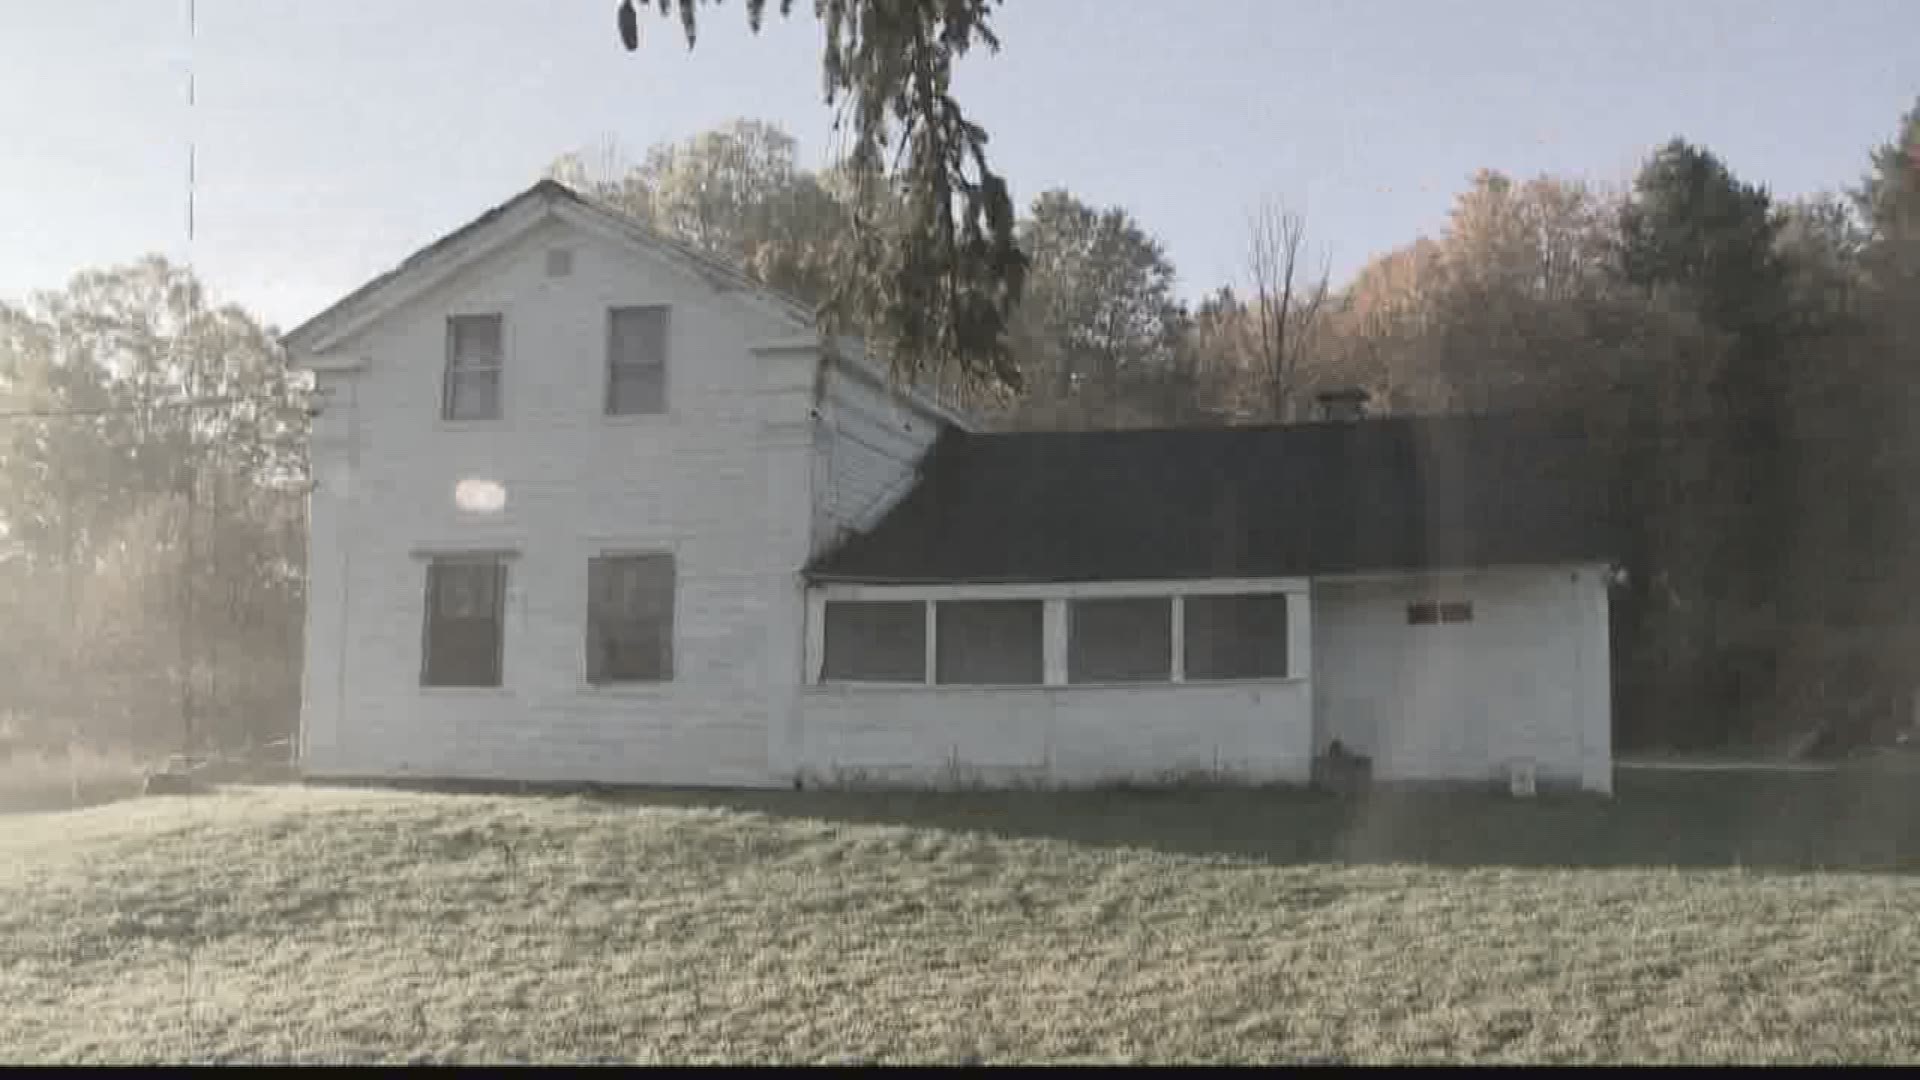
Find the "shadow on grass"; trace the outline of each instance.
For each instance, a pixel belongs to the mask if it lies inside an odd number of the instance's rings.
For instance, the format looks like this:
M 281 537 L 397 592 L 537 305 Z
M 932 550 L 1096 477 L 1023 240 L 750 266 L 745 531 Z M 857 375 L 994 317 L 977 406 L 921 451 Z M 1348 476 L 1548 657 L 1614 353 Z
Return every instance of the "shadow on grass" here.
M 1313 863 L 1414 863 L 1453 867 L 1580 868 L 1722 868 L 1920 872 L 1920 777 L 1845 773 L 1789 775 L 1698 773 L 1629 774 L 1623 769 L 1613 798 L 1547 793 L 1527 802 L 1492 794 L 1376 792 L 1354 799 L 1292 788 L 1192 788 L 1058 792 L 854 792 L 596 788 L 585 793 L 596 801 L 620 805 L 725 809 L 795 819 L 946 830 L 1286 865 Z M 457 790 L 501 790 L 462 784 Z

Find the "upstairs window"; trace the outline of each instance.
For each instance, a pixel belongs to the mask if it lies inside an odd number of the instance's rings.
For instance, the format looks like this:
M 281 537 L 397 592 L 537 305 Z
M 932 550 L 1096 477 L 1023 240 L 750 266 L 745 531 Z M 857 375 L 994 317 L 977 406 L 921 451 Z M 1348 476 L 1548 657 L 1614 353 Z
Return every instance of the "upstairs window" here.
M 589 559 L 589 617 L 587 648 L 587 677 L 590 684 L 667 681 L 672 677 L 675 574 L 673 556 L 668 552 L 633 555 L 605 555 Z
M 666 356 L 668 336 L 668 308 L 661 306 L 615 308 L 609 313 L 608 364 L 605 409 L 607 415 L 634 415 L 663 413 L 666 406 Z
M 447 358 L 443 389 L 442 418 L 451 421 L 495 420 L 500 416 L 500 387 L 504 356 L 502 315 L 497 314 L 454 315 L 448 319 Z
M 423 687 L 497 687 L 501 685 L 503 616 L 506 569 L 505 561 L 496 556 L 438 557 L 428 564 L 422 674 Z

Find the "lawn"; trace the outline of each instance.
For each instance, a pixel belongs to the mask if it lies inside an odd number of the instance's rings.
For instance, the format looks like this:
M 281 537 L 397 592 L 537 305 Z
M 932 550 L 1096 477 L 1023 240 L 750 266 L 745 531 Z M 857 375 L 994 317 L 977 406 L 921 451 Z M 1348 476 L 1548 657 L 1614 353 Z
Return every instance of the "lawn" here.
M 1911 784 L 1661 779 L 1612 800 L 1428 798 L 1342 802 L 1297 792 L 1221 791 L 916 795 L 664 792 L 613 797 L 452 794 L 288 787 L 239 789 L 0 819 L 0 1061 L 553 1061 L 728 1062 L 1497 1061 L 1920 1062 L 1920 875 L 1920 823 Z

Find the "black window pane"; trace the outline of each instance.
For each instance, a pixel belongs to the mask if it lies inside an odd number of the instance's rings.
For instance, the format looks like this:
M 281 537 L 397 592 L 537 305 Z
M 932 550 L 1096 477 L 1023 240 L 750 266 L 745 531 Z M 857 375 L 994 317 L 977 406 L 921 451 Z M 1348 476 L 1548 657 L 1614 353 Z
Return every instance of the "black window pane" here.
M 923 683 L 925 675 L 925 619 L 923 602 L 866 602 L 841 601 L 825 604 L 823 680 L 834 681 Z
M 1068 652 L 1068 678 L 1071 683 L 1161 681 L 1171 678 L 1171 604 L 1168 598 L 1074 600 L 1069 603 Z
M 656 306 L 613 309 L 609 316 L 607 410 L 612 415 L 644 414 L 664 411 L 665 399 L 668 308 Z
M 456 367 L 491 366 L 499 364 L 502 357 L 502 318 L 498 315 L 465 315 L 451 317 L 449 326 L 451 363 Z
M 587 676 L 590 683 L 651 681 L 671 679 L 675 578 L 673 557 L 665 552 L 635 555 L 601 556 L 589 560 L 587 651 Z
M 428 565 L 422 679 L 426 686 L 489 687 L 501 685 L 502 636 L 505 565 L 498 560 L 484 559 L 437 560 Z
M 1042 601 L 1008 600 L 1004 601 L 941 601 L 936 604 L 936 683 L 964 685 L 1031 685 L 1043 682 L 1044 660 Z
M 475 420 L 494 419 L 499 416 L 499 386 L 500 372 L 498 368 L 489 370 L 454 370 L 449 373 L 447 384 L 446 418 L 452 420 Z
M 1189 681 L 1252 678 L 1283 678 L 1288 676 L 1288 604 L 1285 594 L 1262 595 L 1190 596 L 1184 599 L 1184 672 Z
M 1440 620 L 1439 608 L 1437 604 L 1429 602 L 1420 602 L 1407 605 L 1407 622 L 1411 625 L 1430 625 L 1437 624 Z
M 610 373 L 608 413 L 615 415 L 643 415 L 663 412 L 665 408 L 665 369 L 658 367 L 645 368 L 616 368 Z

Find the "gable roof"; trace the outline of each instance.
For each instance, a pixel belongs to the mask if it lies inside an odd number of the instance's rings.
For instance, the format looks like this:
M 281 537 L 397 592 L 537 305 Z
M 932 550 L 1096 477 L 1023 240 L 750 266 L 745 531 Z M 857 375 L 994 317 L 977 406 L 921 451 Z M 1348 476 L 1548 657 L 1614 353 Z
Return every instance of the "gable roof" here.
M 402 293 L 430 287 L 537 225 L 562 217 L 654 250 L 722 289 L 742 291 L 798 329 L 814 327 L 813 313 L 802 302 L 755 282 L 737 267 L 665 235 L 552 179 L 544 179 L 408 256 L 400 264 L 369 281 L 281 337 L 289 348 L 312 345 L 320 346 L 383 310 Z
M 1018 582 L 1262 577 L 1610 561 L 1619 551 L 1606 476 L 1578 426 L 1508 417 L 1426 417 L 1239 428 L 1068 433 L 944 433 L 923 463 L 920 482 L 877 526 L 825 553 L 806 572 L 814 580 L 885 582 Z
M 954 427 L 971 427 L 971 420 L 917 387 L 901 384 L 866 353 L 864 343 L 845 337 L 830 340 L 824 335 L 811 307 L 799 299 L 754 280 L 739 267 L 675 239 L 555 180 L 544 179 L 408 256 L 395 267 L 369 281 L 281 337 L 287 351 L 320 350 L 546 221 L 562 219 L 622 242 L 634 244 L 667 258 L 720 290 L 735 293 L 791 327 L 796 336 L 763 344 L 792 346 L 803 343 L 799 335 L 818 335 L 803 342 L 817 345 L 830 361 L 872 380 L 928 414 Z

